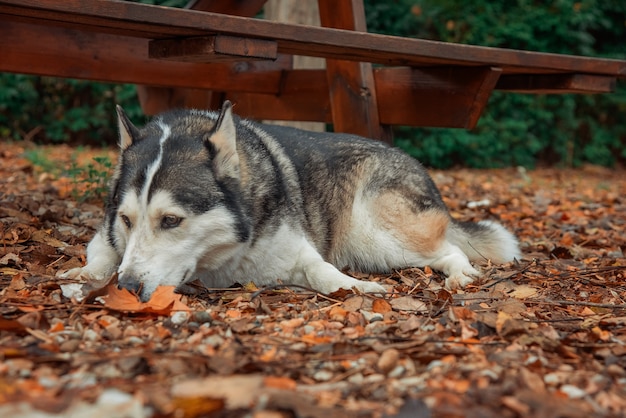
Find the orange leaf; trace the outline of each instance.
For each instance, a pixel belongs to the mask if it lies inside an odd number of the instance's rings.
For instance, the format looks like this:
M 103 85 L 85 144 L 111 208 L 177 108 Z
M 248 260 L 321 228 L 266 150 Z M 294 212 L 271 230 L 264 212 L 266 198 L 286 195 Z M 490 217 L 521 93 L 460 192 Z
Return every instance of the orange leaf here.
M 26 331 L 26 327 L 20 322 L 16 320 L 12 319 L 6 319 L 2 317 L 0 317 L 0 330 L 5 331 L 20 333 L 25 333 Z
M 45 307 L 41 306 L 35 306 L 31 305 L 27 306 L 25 305 L 23 306 L 19 306 L 18 309 L 23 312 L 27 313 L 32 312 L 36 312 L 43 311 Z
M 116 285 L 109 285 L 106 289 L 107 293 L 103 297 L 106 308 L 126 312 L 136 312 L 153 313 L 159 315 L 167 315 L 174 311 L 182 310 L 189 311 L 189 309 L 181 300 L 181 295 L 174 292 L 175 286 L 161 286 L 156 289 L 149 301 L 145 302 L 141 302 L 136 295 L 125 289 L 118 289 Z
M 314 334 L 307 334 L 302 336 L 302 338 L 301 338 L 303 342 L 315 345 L 320 344 L 328 343 L 332 341 L 331 337 L 325 336 L 318 336 Z
M 261 361 L 266 362 L 274 361 L 276 357 L 278 350 L 275 346 L 263 352 L 259 358 Z
M 339 306 L 333 306 L 330 311 L 329 314 L 330 319 L 333 321 L 343 322 L 348 312 L 344 309 Z
M 378 299 L 374 299 L 372 306 L 372 311 L 376 313 L 381 313 L 383 314 L 392 310 L 392 308 L 390 304 L 385 300 L 380 298 L 376 298 Z
M 50 327 L 49 332 L 59 332 L 64 330 L 64 324 L 61 322 L 57 322 L 57 323 Z
M 108 320 L 101 318 L 97 320 L 97 322 L 98 324 L 105 328 L 109 326 L 110 324 L 110 322 Z
M 264 385 L 267 387 L 286 390 L 295 390 L 297 385 L 296 381 L 287 377 L 269 376 L 264 378 Z
M 172 404 L 175 408 L 177 412 L 181 412 L 181 415 L 187 417 L 194 417 L 210 415 L 225 408 L 225 401 L 222 399 L 217 399 L 206 397 L 174 397 L 172 400 Z
M 236 309 L 228 309 L 226 312 L 226 316 L 229 318 L 241 318 L 242 314 L 240 310 Z

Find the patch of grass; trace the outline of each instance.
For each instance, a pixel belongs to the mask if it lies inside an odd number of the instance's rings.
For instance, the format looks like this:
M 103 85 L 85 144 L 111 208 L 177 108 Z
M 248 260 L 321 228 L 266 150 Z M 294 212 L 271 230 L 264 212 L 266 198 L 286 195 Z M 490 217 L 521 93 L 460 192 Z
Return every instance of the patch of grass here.
M 107 186 L 113 167 L 113 163 L 108 156 L 99 156 L 92 159 L 87 165 L 81 166 L 73 158 L 70 169 L 66 170 L 66 175 L 71 178 L 74 186 L 72 190 L 72 197 L 79 201 L 83 201 L 102 198 L 107 193 Z
M 48 173 L 55 175 L 59 174 L 61 170 L 59 163 L 54 161 L 49 158 L 45 149 L 41 148 L 33 148 L 25 151 L 23 155 L 38 171 Z
M 95 199 L 100 199 L 106 194 L 108 181 L 112 173 L 114 164 L 109 156 L 96 156 L 92 158 L 90 162 L 80 162 L 80 157 L 85 149 L 79 148 L 69 156 L 69 163 L 67 158 L 59 159 L 51 158 L 49 150 L 45 148 L 36 147 L 25 151 L 23 155 L 34 167 L 36 172 L 50 174 L 53 179 L 58 179 L 59 183 L 64 183 L 64 186 L 58 186 L 66 189 L 69 185 L 69 195 L 76 200 L 80 202 Z

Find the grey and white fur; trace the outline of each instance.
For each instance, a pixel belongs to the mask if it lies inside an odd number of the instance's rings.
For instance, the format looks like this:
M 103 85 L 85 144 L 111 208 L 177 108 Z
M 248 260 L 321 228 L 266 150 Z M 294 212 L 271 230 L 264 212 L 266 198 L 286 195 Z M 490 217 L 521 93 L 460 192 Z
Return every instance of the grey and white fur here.
M 118 283 L 147 301 L 159 285 L 172 285 L 184 290 L 185 284 L 197 279 L 210 288 L 252 282 L 259 286 L 281 283 L 304 285 L 323 293 L 354 287 L 364 292 L 386 292 L 381 284 L 355 279 L 339 271 L 345 267 L 362 272 L 388 272 L 393 269 L 428 266 L 445 273 L 447 288 L 464 287 L 480 275 L 469 261 L 488 259 L 495 263 L 509 262 L 520 255 L 516 238 L 497 222 L 459 223 L 452 219 L 433 181 L 419 162 L 399 150 L 373 140 L 345 134 L 317 133 L 243 120 L 232 114 L 232 105 L 226 101 L 220 113 L 195 110 L 171 111 L 156 117 L 141 129 L 136 128 L 118 107 L 121 154 L 111 183 L 103 224 L 87 248 L 87 266 L 65 272 L 65 276 L 104 280 L 118 272 Z

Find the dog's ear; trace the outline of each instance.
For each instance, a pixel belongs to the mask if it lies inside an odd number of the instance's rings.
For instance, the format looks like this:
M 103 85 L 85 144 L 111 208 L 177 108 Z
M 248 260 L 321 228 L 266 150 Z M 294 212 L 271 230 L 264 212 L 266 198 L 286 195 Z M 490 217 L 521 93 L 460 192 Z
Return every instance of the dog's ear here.
M 121 151 L 125 150 L 138 138 L 139 130 L 134 126 L 121 106 L 116 105 L 116 109 L 118 117 L 119 143 Z
M 213 131 L 205 140 L 206 145 L 209 150 L 213 160 L 213 165 L 218 178 L 231 177 L 237 179 L 239 178 L 239 160 L 236 147 L 236 129 L 232 111 L 232 105 L 230 101 L 225 101 L 217 120 Z

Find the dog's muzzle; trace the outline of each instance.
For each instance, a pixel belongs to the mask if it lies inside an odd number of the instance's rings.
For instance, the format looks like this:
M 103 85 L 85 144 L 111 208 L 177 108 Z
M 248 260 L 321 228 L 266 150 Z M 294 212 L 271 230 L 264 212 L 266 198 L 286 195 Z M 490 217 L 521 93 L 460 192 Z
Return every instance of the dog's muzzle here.
M 150 295 L 142 291 L 143 284 L 137 277 L 125 275 L 121 275 L 118 279 L 118 290 L 123 288 L 138 296 L 142 302 L 146 302 L 150 299 Z

